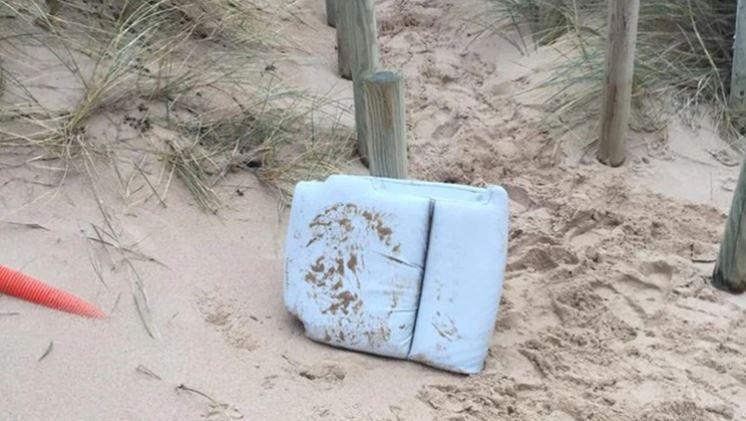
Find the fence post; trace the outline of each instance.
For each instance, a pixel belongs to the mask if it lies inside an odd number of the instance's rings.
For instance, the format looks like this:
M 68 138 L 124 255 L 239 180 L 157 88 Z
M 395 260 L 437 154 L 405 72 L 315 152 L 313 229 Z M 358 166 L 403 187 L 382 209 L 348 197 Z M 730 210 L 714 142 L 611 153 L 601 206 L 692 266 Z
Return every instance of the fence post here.
M 735 36 L 733 50 L 730 99 L 732 106 L 737 109 L 743 109 L 746 104 L 746 1 L 738 0 Z
M 377 27 L 374 6 L 374 0 L 337 0 L 337 13 L 336 17 L 338 48 L 339 71 L 342 78 L 353 79 L 355 74 L 375 69 L 379 62 L 379 51 L 377 39 Z
M 601 132 L 599 140 L 598 159 L 604 164 L 616 167 L 622 164 L 625 159 L 625 142 L 628 128 L 634 67 L 634 62 L 640 0 L 609 0 L 608 35 L 603 95 L 601 113 Z
M 746 292 L 746 161 L 744 161 L 732 202 L 718 259 L 714 269 L 713 282 L 715 286 L 736 293 Z
M 358 152 L 363 162 L 368 162 L 368 153 L 367 149 L 369 132 L 365 115 L 365 104 L 362 97 L 359 75 L 376 69 L 379 64 L 379 51 L 377 39 L 377 29 L 374 0 L 337 0 L 337 28 L 339 51 L 339 68 L 341 76 L 353 79 L 353 85 L 356 131 L 358 142 Z
M 326 0 L 326 14 L 327 24 L 332 27 L 336 27 L 336 19 L 337 11 L 336 7 L 337 0 Z
M 383 70 L 375 72 L 368 72 L 360 77 L 360 92 L 364 105 L 368 145 L 370 175 L 381 177 L 406 179 L 408 163 L 407 154 L 404 91 L 404 81 L 402 76 L 396 72 Z

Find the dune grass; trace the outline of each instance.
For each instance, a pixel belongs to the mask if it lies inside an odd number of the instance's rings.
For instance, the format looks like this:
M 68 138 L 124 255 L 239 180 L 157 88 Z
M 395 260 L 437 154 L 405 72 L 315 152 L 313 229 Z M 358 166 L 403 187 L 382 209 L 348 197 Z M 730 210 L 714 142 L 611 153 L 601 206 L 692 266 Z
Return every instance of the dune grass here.
M 632 127 L 639 130 L 658 130 L 673 114 L 689 118 L 704 112 L 712 115 L 727 138 L 737 135 L 736 117 L 728 104 L 732 42 L 735 29 L 736 2 L 724 2 L 709 0 L 653 0 L 641 2 L 633 92 L 633 108 L 637 117 Z M 541 87 L 551 89 L 552 95 L 547 105 L 553 126 L 569 131 L 587 121 L 596 121 L 599 113 L 605 53 L 607 2 L 598 0 L 491 0 L 497 15 L 514 24 L 514 28 L 530 28 L 532 39 L 539 45 L 554 45 L 563 52 L 563 60 L 553 70 Z
M 140 319 L 151 338 L 160 336 L 142 276 L 134 260 L 140 255 L 125 240 L 103 198 L 100 182 L 102 168 L 111 170 L 121 189 L 127 210 L 153 198 L 166 207 L 171 182 L 178 177 L 204 211 L 217 212 L 224 205 L 216 187 L 230 171 L 251 171 L 259 181 L 286 199 L 297 180 L 322 177 L 353 158 L 352 131 L 337 122 L 341 114 L 350 112 L 342 105 L 283 87 L 264 58 L 272 55 L 281 21 L 292 21 L 292 0 L 259 6 L 252 0 L 105 0 L 101 1 L 69 0 L 0 0 L 0 155 L 31 151 L 29 163 L 55 161 L 65 175 L 75 170 L 85 176 L 104 224 L 92 226 L 98 242 L 118 252 L 131 280 L 132 294 Z
M 219 200 L 212 187 L 230 171 L 243 169 L 254 172 L 261 181 L 283 193 L 298 179 L 323 176 L 352 157 L 351 133 L 333 123 L 321 123 L 320 105 L 333 109 L 335 104 L 281 87 L 261 59 L 277 40 L 278 18 L 292 19 L 291 2 L 278 2 L 271 12 L 249 0 L 157 0 L 149 1 L 115 0 L 88 2 L 83 0 L 21 1 L 0 0 L 0 58 L 5 89 L 0 97 L 0 147 L 37 148 L 49 156 L 75 166 L 79 160 L 100 157 L 117 161 L 115 167 L 128 166 L 136 171 L 150 190 L 162 200 L 175 173 L 186 185 L 202 207 L 213 212 L 219 208 Z M 135 122 L 148 142 L 107 140 L 91 132 L 91 122 L 102 115 L 125 114 L 135 108 L 155 110 Z M 47 86 L 61 79 L 28 77 L 29 70 L 39 65 L 42 56 L 45 68 L 54 70 L 68 86 Z M 143 155 L 153 162 L 165 162 L 167 177 L 149 178 L 144 170 Z M 147 133 L 155 126 L 172 134 L 162 139 Z M 49 96 L 61 95 L 67 104 L 50 103 Z

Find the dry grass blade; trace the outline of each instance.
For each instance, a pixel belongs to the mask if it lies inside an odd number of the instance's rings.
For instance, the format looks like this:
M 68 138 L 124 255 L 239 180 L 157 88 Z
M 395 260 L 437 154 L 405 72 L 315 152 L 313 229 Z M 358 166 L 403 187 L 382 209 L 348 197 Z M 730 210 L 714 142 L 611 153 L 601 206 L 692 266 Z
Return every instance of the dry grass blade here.
M 156 188 L 152 183 L 139 164 L 134 163 L 134 165 L 140 175 L 144 179 L 154 195 L 158 198 L 160 202 L 163 207 L 167 207 L 165 200 L 161 195 Z
M 9 225 L 27 229 L 34 230 L 51 231 L 50 229 L 46 227 L 36 223 L 23 223 L 11 221 L 8 221 L 0 220 L 0 223 L 7 224 Z
M 52 341 L 51 340 L 48 346 L 42 355 L 38 358 L 38 362 L 40 362 L 46 358 L 52 351 L 54 346 L 54 342 Z
M 139 365 L 136 367 L 136 371 L 153 378 L 158 380 L 162 380 L 162 378 L 149 369 L 143 366 L 144 365 Z
M 127 264 L 133 288 L 133 298 L 136 308 L 145 328 L 152 339 L 160 339 L 160 334 L 154 321 L 152 315 L 151 307 L 143 281 L 139 274 L 130 261 L 125 259 L 125 263 Z
M 167 143 L 172 152 L 168 155 L 168 160 L 175 170 L 180 179 L 184 182 L 186 186 L 202 208 L 215 214 L 219 208 L 219 199 L 209 184 L 208 180 L 209 176 L 206 171 L 203 160 L 207 158 L 206 154 L 199 145 L 187 146 L 182 145 L 179 140 L 168 140 Z M 195 150 L 201 150 L 201 156 L 195 156 Z
M 87 251 L 89 262 L 100 283 L 109 291 L 109 286 L 105 281 L 102 273 L 100 264 L 93 254 L 91 248 L 90 250 L 90 246 Z
M 131 167 L 163 205 L 173 174 L 182 180 L 202 208 L 215 213 L 221 205 L 213 187 L 231 170 L 244 169 L 254 172 L 263 182 L 285 194 L 292 183 L 308 177 L 322 177 L 350 159 L 352 149 L 348 133 L 337 128 L 338 114 L 348 112 L 343 106 L 299 92 L 283 90 L 255 56 L 278 31 L 277 17 L 292 19 L 291 2 L 281 2 L 274 6 L 228 0 L 158 0 L 150 2 L 115 0 L 99 5 L 81 0 L 61 1 L 53 14 L 38 8 L 32 16 L 8 0 L 0 0 L 0 10 L 18 18 L 6 37 L 0 36 L 0 53 L 9 87 L 0 107 L 0 128 L 0 145 L 41 148 L 54 157 L 74 163 L 81 155 L 120 161 Z M 146 148 L 143 144 L 97 139 L 88 131 L 91 121 L 102 114 L 138 108 L 144 104 L 163 110 L 136 121 L 144 132 L 153 126 L 181 134 L 177 139 L 162 139 Z M 53 67 L 66 69 L 75 97 L 74 106 L 62 109 L 52 107 L 23 73 L 23 69 L 37 64 L 38 51 L 48 55 Z M 147 176 L 143 159 L 164 163 L 169 175 L 165 188 Z M 316 128 L 313 113 L 323 108 L 334 114 L 324 129 Z M 130 197 L 131 176 L 127 182 L 118 171 L 119 180 L 127 190 L 123 197 Z M 44 29 L 36 25 L 35 14 L 44 17 Z
M 201 391 L 194 388 L 189 387 L 184 384 L 178 384 L 175 389 L 178 393 L 180 391 L 185 391 L 199 395 L 207 399 L 211 402 L 215 402 L 217 401 L 205 393 Z
M 177 392 L 181 391 L 185 391 L 199 395 L 210 401 L 209 409 L 203 418 L 213 421 L 227 421 L 244 419 L 243 414 L 238 409 L 231 405 L 217 401 L 205 393 L 196 389 L 187 386 L 183 384 L 179 384 L 175 389 Z
M 117 297 L 110 311 L 109 312 L 110 315 L 114 313 L 118 308 L 119 303 L 121 299 L 122 293 L 120 292 L 117 296 Z
M 144 254 L 130 247 L 125 246 L 119 243 L 115 236 L 112 241 L 104 239 L 102 234 L 103 230 L 101 227 L 91 224 L 91 226 L 97 236 L 84 236 L 87 240 L 101 244 L 103 246 L 109 247 L 128 257 L 148 262 L 155 263 L 165 268 L 167 265 L 160 261 L 150 256 Z M 114 236 L 107 234 L 109 238 Z

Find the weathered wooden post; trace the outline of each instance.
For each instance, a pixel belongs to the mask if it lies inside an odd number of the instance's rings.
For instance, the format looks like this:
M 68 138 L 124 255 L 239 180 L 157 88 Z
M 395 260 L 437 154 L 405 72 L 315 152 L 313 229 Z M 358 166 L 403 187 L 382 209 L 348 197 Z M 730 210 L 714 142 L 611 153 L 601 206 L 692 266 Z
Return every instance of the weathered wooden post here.
M 336 27 L 336 17 L 337 13 L 336 4 L 338 0 L 326 0 L 326 14 L 327 24 L 332 27 Z
M 377 37 L 377 25 L 373 0 L 337 0 L 337 28 L 339 52 L 339 69 L 341 76 L 353 79 L 355 118 L 358 143 L 358 153 L 363 161 L 367 162 L 368 154 L 367 150 L 368 136 L 367 122 L 365 118 L 365 106 L 362 96 L 359 75 L 376 69 L 379 64 L 379 51 Z
M 368 158 L 371 175 L 382 177 L 406 179 L 408 166 L 407 153 L 404 93 L 404 80 L 398 72 L 385 71 L 369 72 L 360 76 L 360 90 L 364 107 L 365 127 L 368 132 L 363 135 L 368 141 Z
M 737 11 L 735 37 L 733 49 L 730 99 L 732 107 L 743 109 L 746 105 L 746 1 L 740 0 L 738 2 Z
M 379 51 L 377 39 L 377 27 L 374 6 L 374 0 L 337 0 L 337 13 L 336 17 L 338 48 L 339 71 L 341 76 L 347 79 L 353 79 L 354 74 L 375 69 L 379 62 Z
M 713 274 L 713 282 L 715 286 L 737 293 L 742 293 L 746 291 L 746 160 L 742 165 L 741 171 L 732 202 L 718 259 Z
M 601 113 L 601 132 L 599 140 L 598 159 L 606 165 L 615 166 L 621 165 L 625 159 L 625 140 L 627 133 L 630 110 L 638 20 L 639 14 L 640 0 L 609 0 L 608 35 L 603 95 Z
M 5 79 L 3 67 L 2 57 L 0 57 L 0 99 L 3 95 L 5 90 Z

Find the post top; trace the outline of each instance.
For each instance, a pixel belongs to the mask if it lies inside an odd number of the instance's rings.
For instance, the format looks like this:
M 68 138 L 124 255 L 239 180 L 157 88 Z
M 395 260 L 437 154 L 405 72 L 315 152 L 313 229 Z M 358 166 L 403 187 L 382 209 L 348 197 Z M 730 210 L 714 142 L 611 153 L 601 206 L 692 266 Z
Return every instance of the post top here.
M 376 70 L 378 71 L 366 72 L 363 76 L 364 80 L 375 83 L 389 83 L 401 81 L 402 77 L 398 72 L 390 70 Z

